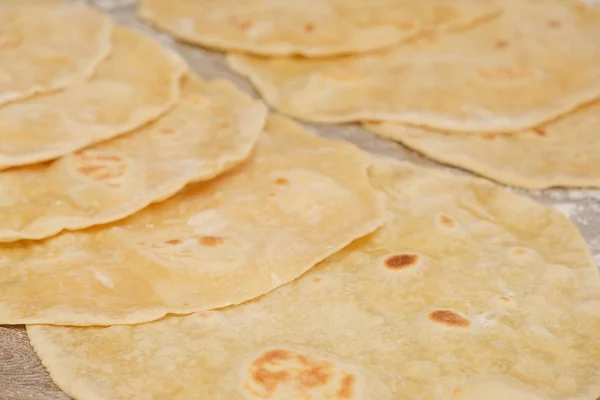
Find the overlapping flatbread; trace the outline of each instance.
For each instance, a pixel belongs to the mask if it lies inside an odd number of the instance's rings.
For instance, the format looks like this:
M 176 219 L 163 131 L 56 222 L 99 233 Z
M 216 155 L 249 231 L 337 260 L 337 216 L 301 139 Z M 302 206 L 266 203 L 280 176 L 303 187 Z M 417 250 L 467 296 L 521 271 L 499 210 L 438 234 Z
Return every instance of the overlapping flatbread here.
M 423 30 L 445 28 L 466 25 L 501 11 L 501 3 L 494 0 L 429 0 L 425 2 L 401 0 L 306 0 L 295 2 L 284 0 L 229 0 L 216 2 L 212 0 L 141 0 L 139 13 L 142 18 L 186 41 L 219 49 L 232 50 L 265 55 L 285 55 L 300 54 L 311 57 L 327 56 L 368 51 L 388 47 L 410 37 Z
M 84 80 L 94 72 L 98 64 L 109 54 L 111 47 L 112 22 L 108 17 L 89 7 L 71 2 L 55 0 L 0 0 L 0 105 L 31 96 L 35 94 L 66 87 Z
M 184 399 L 273 399 L 393 400 L 417 398 L 459 400 L 541 400 L 568 399 L 595 400 L 600 390 L 600 280 L 584 241 L 570 221 L 560 213 L 483 181 L 458 177 L 397 162 L 379 161 L 372 172 L 372 183 L 387 197 L 384 227 L 335 254 L 297 280 L 246 304 L 214 311 L 164 319 L 143 325 L 94 328 L 27 326 L 31 342 L 56 383 L 77 400 L 159 398 Z
M 149 204 L 172 196 L 190 182 L 208 180 L 235 166 L 248 157 L 266 122 L 267 108 L 235 88 L 233 84 L 222 80 L 206 82 L 189 75 L 183 86 L 183 97 L 171 111 L 157 121 L 122 137 L 87 148 L 50 163 L 13 169 L 0 173 L 0 243 L 25 239 L 41 239 L 55 234 L 64 229 L 76 230 L 121 219 L 141 210 Z
M 479 133 L 516 131 L 533 127 L 566 113 L 600 96 L 600 10 L 582 2 L 557 0 L 505 1 L 505 12 L 499 17 L 453 33 L 431 33 L 383 52 L 328 59 L 264 58 L 248 55 L 230 55 L 229 62 L 233 69 L 249 78 L 269 103 L 282 112 L 307 120 L 327 123 L 366 120 L 394 121 L 445 130 Z
M 353 240 L 373 231 L 381 224 L 381 204 L 367 177 L 368 156 L 350 144 L 318 138 L 291 121 L 277 116 L 270 118 L 253 157 L 240 167 L 208 182 L 191 185 L 171 199 L 152 205 L 131 217 L 111 225 L 74 232 L 67 232 L 45 241 L 9 243 L 0 246 L 0 324 L 41 323 L 73 325 L 101 325 L 138 323 L 157 319 L 168 313 L 182 314 L 222 307 L 252 299 L 294 279 Z
M 129 28 L 115 27 L 112 38 L 114 49 L 106 60 L 102 62 L 91 79 L 69 87 L 62 91 L 34 97 L 22 102 L 10 104 L 0 107 L 0 169 L 31 164 L 54 159 L 92 144 L 118 136 L 158 117 L 174 105 L 180 95 L 180 80 L 187 68 L 181 58 L 151 39 Z
M 386 138 L 390 138 L 435 160 L 472 171 L 476 173 L 503 183 L 529 189 L 541 189 L 553 187 L 600 187 L 600 141 L 598 137 L 600 130 L 600 102 L 595 102 L 550 123 L 517 133 L 477 135 L 445 132 L 415 127 L 397 123 L 370 123 L 364 124 L 368 129 Z

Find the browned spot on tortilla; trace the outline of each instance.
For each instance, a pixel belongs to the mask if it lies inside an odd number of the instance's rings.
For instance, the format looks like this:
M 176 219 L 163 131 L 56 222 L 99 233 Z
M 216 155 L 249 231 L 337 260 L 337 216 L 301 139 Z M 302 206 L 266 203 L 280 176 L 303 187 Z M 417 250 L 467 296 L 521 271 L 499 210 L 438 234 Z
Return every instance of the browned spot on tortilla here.
M 204 246 L 211 247 L 215 247 L 223 243 L 224 243 L 224 239 L 222 237 L 214 236 L 204 236 L 199 238 L 199 243 Z
M 322 280 L 320 279 L 322 278 L 317 277 L 313 278 L 313 281 L 315 282 L 319 282 Z
M 494 141 L 496 139 L 497 135 L 493 134 L 486 134 L 485 136 L 484 134 L 484 139 L 490 141 Z
M 303 371 L 298 375 L 297 379 L 301 386 L 308 388 L 312 388 L 325 385 L 328 381 L 330 377 L 329 368 L 328 364 L 320 364 L 312 365 L 307 369 Z
M 285 178 L 277 178 L 275 181 L 276 184 L 279 185 L 289 185 L 289 180 Z
M 315 27 L 314 24 L 310 23 L 309 23 L 304 26 L 304 30 L 307 32 L 311 32 L 313 31 Z
M 275 196 L 275 193 L 274 192 L 270 192 L 269 195 L 271 197 Z
M 279 361 L 283 361 L 291 359 L 293 355 L 289 351 L 285 350 L 278 349 L 274 349 L 267 352 L 257 360 L 254 362 L 258 364 L 267 363 L 278 364 Z
M 168 128 L 164 128 L 160 130 L 159 133 L 166 135 L 170 135 L 175 133 L 176 131 L 174 129 Z
M 501 296 L 500 299 L 505 302 L 509 302 L 511 301 L 508 297 L 504 296 Z
M 471 323 L 469 320 L 456 313 L 451 310 L 436 310 L 429 313 L 429 319 L 434 322 L 452 327 L 469 327 Z
M 293 393 L 303 398 L 312 398 L 319 393 L 321 388 L 333 386 L 334 392 L 328 392 L 328 399 L 335 400 L 352 399 L 355 394 L 356 377 L 352 373 L 341 371 L 338 379 L 335 375 L 335 366 L 329 361 L 314 358 L 295 351 L 279 349 L 275 349 L 266 352 L 250 364 L 249 379 L 243 386 L 257 398 L 270 399 L 278 390 L 281 384 L 293 388 Z
M 390 269 L 394 270 L 398 270 L 407 268 L 413 266 L 418 262 L 419 256 L 415 254 L 397 254 L 389 257 L 384 261 L 385 266 Z
M 178 239 L 171 239 L 173 240 L 169 240 L 165 242 L 166 244 L 173 245 L 177 245 L 182 243 L 182 241 Z
M 508 41 L 504 40 L 499 40 L 495 42 L 494 46 L 498 49 L 506 48 L 508 45 Z
M 462 389 L 458 388 L 456 389 L 452 392 L 453 396 L 454 397 L 455 397 L 461 394 L 462 393 Z
M 445 226 L 450 228 L 454 228 L 456 225 L 455 221 L 451 218 L 445 215 L 440 215 L 440 222 Z
M 546 130 L 542 127 L 534 127 L 532 130 L 539 136 L 543 137 L 547 136 L 547 134 Z
M 355 376 L 349 374 L 345 374 L 345 376 L 343 379 L 341 383 L 341 387 L 340 388 L 336 394 L 338 396 L 342 399 L 349 399 L 353 397 L 354 391 Z
M 551 20 L 548 22 L 548 26 L 553 29 L 558 29 L 562 27 L 562 23 L 560 21 L 556 20 Z

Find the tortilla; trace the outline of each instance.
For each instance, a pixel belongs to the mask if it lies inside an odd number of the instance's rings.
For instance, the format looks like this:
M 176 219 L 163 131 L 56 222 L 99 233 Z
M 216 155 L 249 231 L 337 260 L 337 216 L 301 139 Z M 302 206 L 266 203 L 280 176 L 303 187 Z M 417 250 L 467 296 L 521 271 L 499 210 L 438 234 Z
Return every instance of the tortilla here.
M 449 133 L 395 123 L 366 123 L 366 128 L 384 137 L 392 139 L 433 159 L 454 166 L 466 169 L 505 184 L 530 189 L 543 189 L 553 187 L 600 187 L 600 142 L 597 138 L 600 126 L 600 102 L 596 102 L 591 105 L 577 110 L 553 122 L 528 130 L 516 133 L 479 135 Z
M 9 102 L 29 97 L 35 94 L 67 87 L 86 79 L 94 72 L 98 64 L 109 54 L 111 47 L 112 22 L 108 17 L 87 6 L 54 0 L 0 0 L 0 105 Z
M 41 239 L 55 234 L 64 229 L 77 230 L 127 217 L 152 203 L 172 196 L 190 182 L 208 180 L 232 168 L 248 157 L 265 124 L 267 109 L 262 103 L 253 100 L 226 80 L 206 82 L 190 76 L 185 81 L 182 98 L 170 112 L 156 122 L 124 136 L 69 155 L 52 163 L 14 169 L 0 173 L 0 241 L 8 242 L 23 239 Z
M 59 92 L 38 96 L 19 103 L 8 104 L 0 108 L 0 169 L 31 164 L 54 159 L 92 144 L 118 136 L 158 117 L 175 104 L 180 95 L 180 80 L 187 68 L 184 62 L 172 52 L 163 48 L 159 44 L 135 31 L 122 27 L 115 27 L 113 37 L 114 50 L 99 67 L 93 78 Z
M 145 325 L 98 328 L 27 326 L 31 342 L 58 386 L 78 400 L 159 398 L 170 399 L 271 399 L 394 400 L 401 399 L 506 400 L 595 399 L 600 391 L 600 280 L 583 239 L 565 215 L 488 183 L 400 163 L 380 161 L 372 173 L 374 186 L 387 195 L 385 226 L 324 261 L 297 280 L 247 304 L 183 317 L 170 317 Z
M 65 233 L 42 242 L 18 242 L 0 246 L 0 324 L 44 323 L 70 325 L 102 325 L 140 323 L 157 319 L 168 313 L 182 314 L 222 307 L 252 299 L 294 279 L 325 258 L 355 239 L 373 231 L 381 224 L 381 204 L 367 177 L 368 156 L 350 144 L 322 139 L 309 134 L 299 125 L 281 117 L 270 117 L 254 156 L 245 165 L 208 182 L 191 185 L 170 199 L 147 208 L 129 218 L 109 226 Z
M 407 44 L 382 52 L 323 60 L 292 58 L 267 59 L 249 55 L 230 55 L 229 65 L 239 73 L 248 77 L 269 103 L 282 112 L 310 121 L 333 123 L 366 120 L 395 121 L 443 130 L 478 133 L 516 131 L 533 127 L 566 113 L 585 103 L 600 98 L 600 10 L 578 2 L 557 0 L 506 1 L 506 11 L 499 17 L 471 28 L 451 33 L 423 35 Z
M 294 3 L 284 0 L 232 0 L 215 2 L 211 0 L 141 0 L 139 14 L 141 18 L 185 41 L 223 50 L 278 56 L 299 54 L 310 57 L 319 57 L 368 51 L 388 47 L 427 29 L 467 25 L 475 21 L 501 11 L 499 4 L 496 0 L 430 0 L 425 3 L 403 0 L 306 0 Z

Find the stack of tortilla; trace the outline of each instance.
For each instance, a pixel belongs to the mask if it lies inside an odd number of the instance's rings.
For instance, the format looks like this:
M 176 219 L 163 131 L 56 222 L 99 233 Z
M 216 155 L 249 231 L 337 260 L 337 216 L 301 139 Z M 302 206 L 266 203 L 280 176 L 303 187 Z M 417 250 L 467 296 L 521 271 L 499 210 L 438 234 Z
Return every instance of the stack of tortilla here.
M 526 188 L 571 187 L 600 187 L 600 141 L 596 140 L 600 116 L 600 9 L 582 0 L 556 0 L 460 1 L 354 0 L 304 1 L 292 7 L 287 0 L 236 1 L 216 2 L 209 0 L 142 0 L 140 15 L 145 19 L 187 41 L 230 51 L 228 59 L 231 67 L 252 82 L 268 103 L 281 112 L 308 121 L 325 123 L 364 122 L 366 128 L 381 136 L 395 140 L 436 160 L 469 170 L 503 183 Z
M 565 215 L 485 181 L 371 156 L 348 143 L 320 138 L 286 117 L 269 113 L 264 105 L 223 80 L 206 81 L 195 75 L 179 56 L 140 33 L 120 25 L 87 6 L 55 0 L 0 1 L 0 324 L 26 324 L 30 341 L 56 384 L 76 400 L 124 399 L 369 400 L 595 400 L 600 394 L 600 278 L 584 239 Z M 444 148 L 473 153 L 479 159 L 462 167 L 500 172 L 496 159 L 516 160 L 499 173 L 506 180 L 544 184 L 596 184 L 589 168 L 594 160 L 591 133 L 599 112 L 579 106 L 600 96 L 600 17 L 591 7 L 564 0 L 464 0 L 290 1 L 280 0 L 142 0 L 140 16 L 185 40 L 238 53 L 230 55 L 231 66 L 251 78 L 269 103 L 285 113 L 310 120 L 333 122 L 364 120 L 369 128 L 432 153 Z M 561 172 L 546 159 L 546 141 L 533 147 L 530 130 L 552 144 L 552 152 L 585 151 L 584 161 Z M 538 150 L 526 160 L 515 155 L 526 147 Z M 542 129 L 536 125 L 569 112 Z M 535 157 L 544 158 L 544 168 L 536 168 Z

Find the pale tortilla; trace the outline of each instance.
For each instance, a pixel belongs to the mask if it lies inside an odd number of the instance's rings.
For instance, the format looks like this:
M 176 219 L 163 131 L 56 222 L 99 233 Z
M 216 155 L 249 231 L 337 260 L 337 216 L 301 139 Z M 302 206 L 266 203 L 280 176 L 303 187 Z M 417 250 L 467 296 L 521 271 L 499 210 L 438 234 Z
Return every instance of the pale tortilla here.
M 395 123 L 366 123 L 366 128 L 386 138 L 390 138 L 435 160 L 468 170 L 505 184 L 530 189 L 543 189 L 553 187 L 600 187 L 600 101 L 577 110 L 553 122 L 528 130 L 516 133 L 478 135 L 442 132 Z
M 114 49 L 106 60 L 101 63 L 95 75 L 89 80 L 69 87 L 62 91 L 34 97 L 23 102 L 10 104 L 0 107 L 0 168 L 25 165 L 54 159 L 92 144 L 118 136 L 158 117 L 175 104 L 180 95 L 180 79 L 188 67 L 180 58 L 151 39 L 133 30 L 117 26 L 112 33 Z
M 310 57 L 319 57 L 368 51 L 388 47 L 427 29 L 436 29 L 466 25 L 501 11 L 500 2 L 493 0 L 430 0 L 423 2 L 404 0 L 306 0 L 295 2 L 287 0 L 228 0 L 224 1 L 204 0 L 141 0 L 139 14 L 145 20 L 185 41 L 219 49 L 277 56 L 299 54 Z
M 33 345 L 58 386 L 78 400 L 117 399 L 231 399 L 262 400 L 302 399 L 357 400 L 442 399 L 453 400 L 595 400 L 600 390 L 600 280 L 583 239 L 565 215 L 488 183 L 403 164 L 380 161 L 372 173 L 374 186 L 386 195 L 386 217 L 383 228 L 329 258 L 297 280 L 245 305 L 182 317 L 169 317 L 149 324 L 103 328 L 28 326 L 28 332 Z
M 204 82 L 194 77 L 188 77 L 183 85 L 183 97 L 174 108 L 156 122 L 122 137 L 90 147 L 50 163 L 14 169 L 0 173 L 0 241 L 7 242 L 23 239 L 41 239 L 55 234 L 64 229 L 76 230 L 121 219 L 141 210 L 149 204 L 172 196 L 190 182 L 208 180 L 233 167 L 248 157 L 265 124 L 267 109 L 262 103 L 253 100 L 227 81 Z
M 35 94 L 67 87 L 88 78 L 95 70 L 97 66 L 111 51 L 111 34 L 113 25 L 109 17 L 102 14 L 89 7 L 71 2 L 52 0 L 0 0 L 0 105 L 9 102 L 29 97 Z
M 444 130 L 464 132 L 504 132 L 530 128 L 568 112 L 580 105 L 600 97 L 600 10 L 575 1 L 552 0 L 506 1 L 506 10 L 500 17 L 468 29 L 446 34 L 430 34 L 384 52 L 324 60 L 290 58 L 270 59 L 247 55 L 231 55 L 228 60 L 233 69 L 249 78 L 269 103 L 282 112 L 307 120 L 327 123 L 367 120 L 397 121 Z
M 109 226 L 74 232 L 68 232 L 42 242 L 19 242 L 0 246 L 0 324 L 44 323 L 72 325 L 101 325 L 139 323 L 157 319 L 168 313 L 183 314 L 236 304 L 254 298 L 294 279 L 353 240 L 373 231 L 381 224 L 381 204 L 367 177 L 368 156 L 350 144 L 322 139 L 307 133 L 301 126 L 281 117 L 270 117 L 254 156 L 240 167 L 213 180 L 189 186 L 173 198 L 151 206 L 129 218 Z

